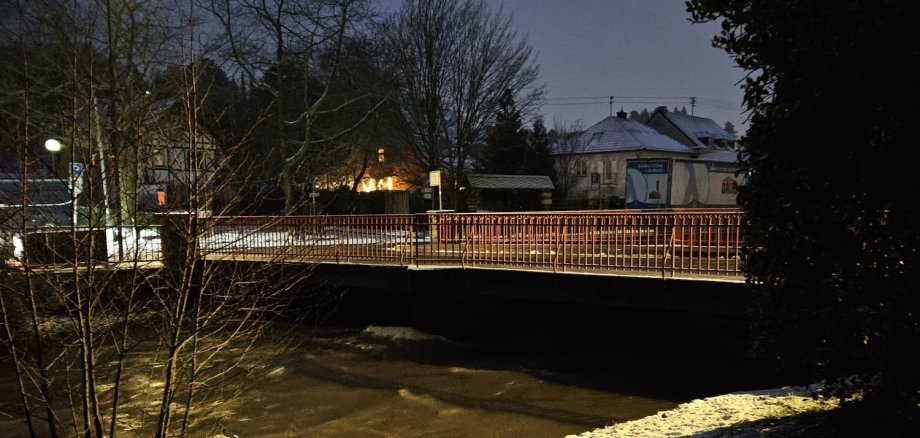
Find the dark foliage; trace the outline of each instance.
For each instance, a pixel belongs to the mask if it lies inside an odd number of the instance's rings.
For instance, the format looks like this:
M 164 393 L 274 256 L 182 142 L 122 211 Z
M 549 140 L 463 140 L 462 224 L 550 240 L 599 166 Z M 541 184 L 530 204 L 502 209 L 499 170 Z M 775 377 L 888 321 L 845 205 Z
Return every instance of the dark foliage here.
M 515 106 L 514 97 L 511 90 L 506 90 L 502 96 L 495 118 L 495 124 L 489 132 L 484 150 L 479 164 L 482 172 L 490 174 L 521 174 L 523 165 L 523 158 L 527 147 L 527 134 L 522 125 L 521 115 Z
M 911 35 L 920 18 L 917 3 L 909 1 L 843 1 L 773 2 L 726 0 L 690 0 L 687 7 L 695 21 L 722 20 L 722 31 L 713 44 L 726 50 L 749 75 L 743 84 L 750 119 L 742 166 L 749 176 L 738 197 L 746 213 L 746 273 L 757 292 L 757 349 L 789 369 L 827 380 L 841 394 L 853 389 L 865 391 L 865 400 L 906 428 L 916 428 L 920 417 L 920 360 L 916 354 L 920 341 L 918 281 L 920 277 L 920 208 L 917 191 L 920 175 L 908 152 L 915 147 L 918 91 L 915 66 L 920 62 L 920 46 Z M 842 383 L 856 382 L 855 388 Z
M 542 119 L 539 118 L 534 121 L 532 129 L 529 134 L 530 156 L 526 167 L 526 173 L 536 175 L 548 175 L 555 183 L 556 175 L 554 161 L 551 151 L 551 141 Z
M 486 144 L 479 158 L 479 171 L 490 174 L 531 175 L 545 175 L 555 177 L 549 136 L 541 119 L 535 120 L 532 131 L 523 127 L 520 111 L 516 107 L 512 90 L 506 90 L 501 99 L 494 126 L 489 133 Z

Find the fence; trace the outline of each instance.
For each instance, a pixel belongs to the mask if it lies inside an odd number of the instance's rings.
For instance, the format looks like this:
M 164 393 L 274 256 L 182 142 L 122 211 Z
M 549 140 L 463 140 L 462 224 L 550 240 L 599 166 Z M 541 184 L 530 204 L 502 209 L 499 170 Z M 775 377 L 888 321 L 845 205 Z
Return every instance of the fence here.
M 660 275 L 664 277 L 697 276 L 741 277 L 741 212 L 736 210 L 664 210 L 651 211 L 617 210 L 532 213 L 431 214 L 395 215 L 205 217 L 196 229 L 198 250 L 203 257 L 213 259 L 247 259 L 286 262 L 309 262 L 368 263 L 425 266 L 438 265 L 587 272 Z M 176 239 L 189 241 L 185 232 L 169 230 L 185 222 L 173 220 L 162 224 L 168 229 L 135 229 L 126 227 L 116 234 L 112 226 L 90 240 L 88 234 L 78 233 L 78 255 L 66 250 L 63 238 L 72 236 L 64 230 L 54 233 L 44 230 L 29 231 L 16 251 L 2 251 L 15 262 L 22 249 L 30 250 L 30 264 L 58 264 L 91 259 L 113 262 L 165 260 Z M 87 242 L 97 242 L 91 248 L 107 248 L 104 255 L 84 249 Z
M 273 217 L 218 217 L 210 234 L 199 241 L 206 256 L 410 265 L 448 265 L 577 271 L 636 273 L 653 273 L 671 277 L 693 275 L 740 277 L 741 257 L 740 212 L 736 210 L 704 210 L 582 212 L 379 215 Z

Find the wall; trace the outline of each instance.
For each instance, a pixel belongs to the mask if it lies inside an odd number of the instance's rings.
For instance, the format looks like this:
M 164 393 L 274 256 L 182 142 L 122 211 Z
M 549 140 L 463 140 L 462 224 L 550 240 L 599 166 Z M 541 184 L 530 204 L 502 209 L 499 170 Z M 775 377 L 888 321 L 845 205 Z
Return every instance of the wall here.
M 586 160 L 588 164 L 587 174 L 583 176 L 576 176 L 569 171 L 570 186 L 563 195 L 553 201 L 559 205 L 570 205 L 581 204 L 589 208 L 603 208 L 608 201 L 603 198 L 617 197 L 621 199 L 625 197 L 626 160 L 633 158 L 671 158 L 680 156 L 673 153 L 650 151 L 629 151 L 627 152 L 611 152 L 599 154 L 581 154 L 574 157 L 570 161 Z M 602 161 L 616 159 L 616 165 L 614 169 L 614 179 L 610 181 L 605 181 Z M 591 173 L 598 173 L 599 181 L 596 185 L 591 185 Z M 566 161 L 557 159 L 557 173 L 563 172 L 559 165 Z

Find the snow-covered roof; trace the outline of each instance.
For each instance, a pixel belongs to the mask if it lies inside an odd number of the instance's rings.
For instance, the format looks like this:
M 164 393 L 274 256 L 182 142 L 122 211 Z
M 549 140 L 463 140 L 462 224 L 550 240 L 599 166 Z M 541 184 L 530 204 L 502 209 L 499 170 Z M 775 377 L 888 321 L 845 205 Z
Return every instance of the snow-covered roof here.
M 718 151 L 716 152 L 704 152 L 700 154 L 698 158 L 701 160 L 717 161 L 729 163 L 736 163 L 738 160 L 738 151 Z
M 481 189 L 524 189 L 553 190 L 554 186 L 549 176 L 539 175 L 511 175 L 489 174 L 468 174 L 467 178 L 470 187 Z
M 701 139 L 707 138 L 710 139 L 728 141 L 737 141 L 736 137 L 726 131 L 711 119 L 702 117 L 689 115 L 678 112 L 669 112 L 666 108 L 655 112 L 667 119 L 678 129 L 690 138 L 696 147 L 709 147 Z
M 619 117 L 609 116 L 584 131 L 572 147 L 565 150 L 558 146 L 554 147 L 553 155 L 614 152 L 646 150 L 691 154 L 692 150 L 686 146 L 637 121 Z

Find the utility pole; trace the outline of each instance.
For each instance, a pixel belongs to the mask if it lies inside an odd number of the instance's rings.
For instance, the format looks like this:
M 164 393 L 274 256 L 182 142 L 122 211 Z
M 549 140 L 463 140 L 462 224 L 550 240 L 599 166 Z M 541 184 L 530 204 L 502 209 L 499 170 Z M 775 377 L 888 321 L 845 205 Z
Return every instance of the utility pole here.
M 691 97 L 691 116 L 693 116 L 694 115 L 695 105 L 696 98 L 695 97 Z
M 610 95 L 612 96 L 609 96 L 609 116 L 613 117 L 613 110 L 614 96 Z

